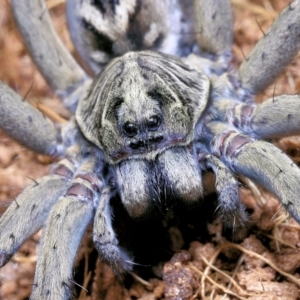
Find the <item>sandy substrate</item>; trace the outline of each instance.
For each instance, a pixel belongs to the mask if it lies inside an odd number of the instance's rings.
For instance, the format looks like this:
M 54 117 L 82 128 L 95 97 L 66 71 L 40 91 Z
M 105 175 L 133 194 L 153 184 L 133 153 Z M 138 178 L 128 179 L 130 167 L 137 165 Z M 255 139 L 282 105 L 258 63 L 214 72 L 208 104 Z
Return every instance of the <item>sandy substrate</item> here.
M 206 199 L 202 206 L 191 209 L 178 209 L 164 217 L 140 223 L 130 220 L 117 201 L 114 204 L 116 225 L 121 242 L 133 255 L 137 264 L 132 273 L 120 278 L 116 277 L 109 267 L 102 263 L 93 247 L 89 232 L 82 243 L 74 269 L 75 273 L 75 280 L 80 286 L 74 285 L 75 299 L 85 300 L 108 299 L 141 299 L 145 300 L 160 299 L 178 300 L 183 299 L 249 299 L 253 300 L 266 299 L 274 299 L 288 300 L 299 299 L 300 229 L 297 223 L 289 217 L 274 196 L 260 188 L 256 192 L 248 188 L 245 183 L 240 189 L 242 200 L 245 204 L 249 215 L 249 221 L 246 227 L 233 234 L 231 230 L 225 230 L 219 217 L 213 210 L 217 198 L 213 195 Z M 0 0 L 0 79 L 6 83 L 34 105 L 44 105 L 64 118 L 68 118 L 68 112 L 63 110 L 60 102 L 51 91 L 33 64 L 12 21 L 8 0 Z M 53 160 L 46 156 L 38 155 L 22 147 L 0 131 L 0 214 L 13 201 L 26 185 L 47 173 Z M 284 0 L 262 1 L 233 0 L 235 19 L 234 29 L 235 37 L 233 66 L 238 66 L 244 58 L 268 29 L 277 15 L 289 2 Z M 33 279 L 37 254 L 36 250 L 39 240 L 40 232 L 27 241 L 8 264 L 0 270 L 0 300 L 20 300 L 29 297 Z M 280 78 L 263 93 L 257 97 L 257 102 L 276 94 L 294 94 L 300 91 L 300 83 L 298 75 L 300 59 L 296 58 Z M 66 28 L 61 1 L 48 1 L 56 28 L 68 48 L 72 48 Z M 300 137 L 294 137 L 273 141 L 299 165 L 300 159 Z

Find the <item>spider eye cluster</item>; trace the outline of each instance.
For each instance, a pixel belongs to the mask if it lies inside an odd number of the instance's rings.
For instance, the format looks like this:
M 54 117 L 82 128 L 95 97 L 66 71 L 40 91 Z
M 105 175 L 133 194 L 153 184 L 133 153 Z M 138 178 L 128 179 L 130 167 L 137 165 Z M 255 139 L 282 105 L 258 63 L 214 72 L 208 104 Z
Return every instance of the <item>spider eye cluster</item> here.
M 141 127 L 145 128 L 147 132 L 148 131 L 153 132 L 157 131 L 160 127 L 161 123 L 161 119 L 160 117 L 155 115 L 155 116 L 150 117 Z M 125 122 L 125 123 L 122 128 L 125 135 L 131 138 L 136 136 L 137 135 L 139 131 L 139 127 L 138 124 L 130 122 Z
M 76 113 L 76 119 L 81 130 L 85 137 L 104 151 L 108 158 L 114 164 L 133 157 L 152 159 L 156 155 L 172 147 L 183 146 L 190 144 L 194 137 L 193 129 L 201 116 L 207 104 L 209 92 L 210 81 L 203 73 L 191 68 L 175 57 L 149 51 L 130 52 L 113 60 L 95 80 L 90 90 L 85 97 L 80 100 Z

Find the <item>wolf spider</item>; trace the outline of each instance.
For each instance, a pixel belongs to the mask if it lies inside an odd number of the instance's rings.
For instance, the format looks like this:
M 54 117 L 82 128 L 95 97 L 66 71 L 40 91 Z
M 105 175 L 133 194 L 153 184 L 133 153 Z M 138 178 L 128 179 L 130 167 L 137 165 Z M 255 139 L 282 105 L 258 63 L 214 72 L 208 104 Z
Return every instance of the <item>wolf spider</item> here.
M 300 45 L 299 1 L 292 1 L 238 69 L 233 71 L 231 66 L 232 18 L 230 0 L 203 1 L 165 0 L 126 1 L 92 0 L 68 0 L 66 7 L 71 36 L 88 72 L 84 71 L 68 53 L 55 34 L 44 1 L 40 0 L 11 1 L 17 24 L 34 61 L 51 87 L 63 100 L 65 105 L 74 115 L 65 125 L 56 125 L 1 82 L 0 87 L 0 127 L 17 141 L 34 151 L 62 158 L 52 169 L 51 174 L 41 178 L 22 192 L 0 218 L 0 266 L 4 265 L 28 237 L 43 227 L 43 232 L 31 299 L 68 300 L 71 294 L 72 267 L 80 241 L 89 223 L 94 219 L 93 240 L 102 258 L 119 274 L 131 269 L 131 260 L 126 251 L 120 248 L 112 224 L 110 199 L 117 194 L 130 216 L 136 219 L 149 214 L 158 206 L 177 201 L 189 204 L 197 202 L 203 196 L 202 173 L 211 168 L 215 174 L 219 205 L 224 225 L 237 227 L 242 226 L 246 218 L 244 207 L 239 198 L 237 175 L 242 175 L 258 183 L 276 195 L 288 212 L 300 222 L 300 170 L 285 154 L 264 139 L 300 133 L 299 95 L 283 95 L 270 98 L 260 104 L 254 103 L 254 96 L 272 83 L 297 53 Z M 91 74 L 99 74 L 92 82 Z

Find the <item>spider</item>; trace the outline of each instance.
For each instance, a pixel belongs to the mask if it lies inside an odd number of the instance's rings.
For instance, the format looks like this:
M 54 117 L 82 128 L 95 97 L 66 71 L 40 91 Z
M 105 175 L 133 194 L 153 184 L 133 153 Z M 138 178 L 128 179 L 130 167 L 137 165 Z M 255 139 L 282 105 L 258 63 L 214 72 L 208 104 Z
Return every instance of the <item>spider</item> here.
M 65 124 L 60 126 L 53 123 L 1 82 L 0 87 L 0 127 L 19 142 L 37 152 L 63 158 L 52 168 L 51 174 L 41 178 L 24 190 L 0 218 L 0 266 L 4 265 L 28 237 L 43 227 L 43 232 L 31 299 L 67 300 L 71 297 L 72 267 L 80 241 L 89 223 L 94 219 L 93 240 L 102 258 L 119 274 L 132 269 L 131 258 L 119 245 L 113 228 L 110 199 L 117 194 L 132 218 L 141 218 L 168 201 L 193 204 L 203 196 L 202 174 L 210 168 L 215 173 L 219 207 L 225 225 L 239 228 L 246 220 L 245 208 L 239 199 L 237 175 L 241 174 L 257 182 L 276 195 L 290 214 L 299 222 L 300 169 L 274 145 L 262 140 L 300 133 L 299 95 L 285 95 L 269 98 L 261 104 L 255 104 L 254 96 L 270 84 L 287 65 L 298 51 L 300 30 L 299 17 L 300 3 L 292 1 L 237 70 L 231 69 L 232 19 L 230 1 L 220 0 L 211 1 L 157 0 L 136 1 L 76 0 L 67 2 L 67 13 L 70 32 L 87 72 L 80 67 L 65 49 L 54 32 L 43 0 L 11 1 L 14 15 L 32 57 L 49 84 L 64 101 L 65 106 L 75 115 Z

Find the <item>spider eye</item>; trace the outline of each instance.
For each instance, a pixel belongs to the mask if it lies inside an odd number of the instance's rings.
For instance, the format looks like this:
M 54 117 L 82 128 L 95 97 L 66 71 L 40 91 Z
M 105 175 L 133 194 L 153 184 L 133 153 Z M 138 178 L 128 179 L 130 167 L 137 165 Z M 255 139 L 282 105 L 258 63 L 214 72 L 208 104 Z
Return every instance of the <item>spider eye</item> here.
M 149 131 L 154 131 L 158 130 L 158 127 L 159 129 L 161 123 L 161 119 L 157 116 L 152 116 L 152 118 L 151 116 L 147 122 L 147 126 Z
M 123 130 L 125 134 L 129 137 L 135 137 L 133 136 L 137 135 L 138 130 L 137 129 L 136 125 L 132 123 L 126 122 L 123 126 Z

